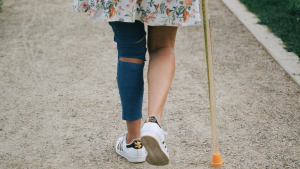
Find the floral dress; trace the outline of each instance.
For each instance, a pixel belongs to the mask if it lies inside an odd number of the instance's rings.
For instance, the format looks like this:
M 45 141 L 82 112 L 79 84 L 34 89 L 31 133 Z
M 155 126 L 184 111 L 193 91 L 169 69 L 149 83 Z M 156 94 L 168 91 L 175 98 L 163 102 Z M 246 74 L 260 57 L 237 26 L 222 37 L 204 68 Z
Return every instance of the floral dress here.
M 147 25 L 156 26 L 174 26 L 178 27 L 181 26 L 196 25 L 201 24 L 202 20 L 201 9 L 201 0 L 74 0 L 73 7 L 78 12 L 86 12 L 88 15 L 88 17 L 108 22 L 116 21 L 129 22 L 135 22 L 135 20 L 139 20 L 143 23 Z

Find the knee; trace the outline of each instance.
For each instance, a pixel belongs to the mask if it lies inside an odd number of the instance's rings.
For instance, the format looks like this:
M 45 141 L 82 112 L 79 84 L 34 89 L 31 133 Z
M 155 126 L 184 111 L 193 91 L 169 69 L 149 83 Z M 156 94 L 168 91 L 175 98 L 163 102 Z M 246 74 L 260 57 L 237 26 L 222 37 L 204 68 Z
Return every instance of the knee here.
M 149 55 L 154 56 L 155 56 L 156 53 L 160 53 L 158 54 L 163 55 L 166 57 L 174 57 L 175 54 L 174 49 L 174 48 L 169 46 L 166 46 L 162 47 L 156 48 L 150 51 L 149 49 Z
M 170 46 L 163 46 L 165 47 L 160 47 L 155 49 L 154 52 L 160 51 L 161 52 L 168 53 L 172 53 L 170 54 L 174 53 L 174 48 Z
M 120 60 L 124 62 L 128 62 L 140 64 L 144 64 L 144 60 L 143 59 L 135 58 L 123 57 L 119 57 L 119 61 Z M 145 35 L 142 39 L 137 42 L 136 42 L 133 44 L 140 43 L 145 39 Z
M 134 43 L 117 43 L 118 54 L 118 58 L 120 58 L 120 60 L 130 62 L 143 64 L 143 61 L 146 61 L 146 58 L 145 58 L 147 50 L 146 46 L 146 42 L 145 35 L 143 38 L 138 41 Z

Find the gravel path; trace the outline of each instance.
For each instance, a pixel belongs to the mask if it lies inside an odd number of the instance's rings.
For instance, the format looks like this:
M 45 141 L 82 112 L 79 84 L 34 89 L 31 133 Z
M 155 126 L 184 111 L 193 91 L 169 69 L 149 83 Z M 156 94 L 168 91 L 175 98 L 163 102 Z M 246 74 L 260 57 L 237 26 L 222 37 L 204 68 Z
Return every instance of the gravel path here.
M 35 0 L 12 0 L 4 2 L 3 11 L 0 15 L 0 164 L 0 168 L 155 168 L 147 163 L 132 164 L 114 152 L 115 140 L 126 131 L 125 121 L 121 121 L 121 107 L 116 80 L 117 51 L 111 27 L 106 23 L 86 18 L 86 15 L 73 12 L 72 1 L 46 0 L 41 1 Z M 253 36 L 220 0 L 211 0 L 210 5 L 218 118 L 221 155 L 225 168 L 299 168 L 300 110 L 300 87 L 296 85 Z M 170 164 L 164 168 L 210 168 L 212 154 L 206 66 L 204 50 L 203 29 L 200 25 L 179 28 L 176 43 L 176 71 L 164 111 L 163 127 L 169 134 L 166 139 L 170 153 Z M 147 72 L 149 57 L 148 54 L 144 72 L 145 80 L 145 87 L 143 119 L 147 116 L 148 99 Z

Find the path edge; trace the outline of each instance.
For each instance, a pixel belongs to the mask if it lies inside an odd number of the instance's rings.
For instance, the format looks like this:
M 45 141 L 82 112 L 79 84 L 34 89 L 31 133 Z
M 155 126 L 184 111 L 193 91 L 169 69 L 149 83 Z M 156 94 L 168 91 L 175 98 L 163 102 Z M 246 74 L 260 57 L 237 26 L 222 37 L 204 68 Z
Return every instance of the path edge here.
M 299 58 L 296 54 L 292 52 L 288 52 L 283 48 L 284 46 L 282 40 L 274 35 L 274 34 L 270 32 L 267 26 L 256 24 L 259 20 L 256 15 L 248 11 L 246 6 L 237 0 L 221 0 L 232 12 L 247 28 L 256 38 L 264 47 L 267 51 L 276 61 L 289 75 L 294 82 L 300 86 L 300 67 Z

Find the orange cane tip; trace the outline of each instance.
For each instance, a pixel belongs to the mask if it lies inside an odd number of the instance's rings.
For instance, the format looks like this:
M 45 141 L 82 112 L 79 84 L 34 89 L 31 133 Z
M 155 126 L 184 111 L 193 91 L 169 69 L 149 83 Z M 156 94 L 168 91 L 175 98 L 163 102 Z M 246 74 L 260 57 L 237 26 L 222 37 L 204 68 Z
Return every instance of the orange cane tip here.
M 222 162 L 220 153 L 213 153 L 212 161 L 212 165 L 211 163 L 212 167 L 221 167 L 222 166 Z

